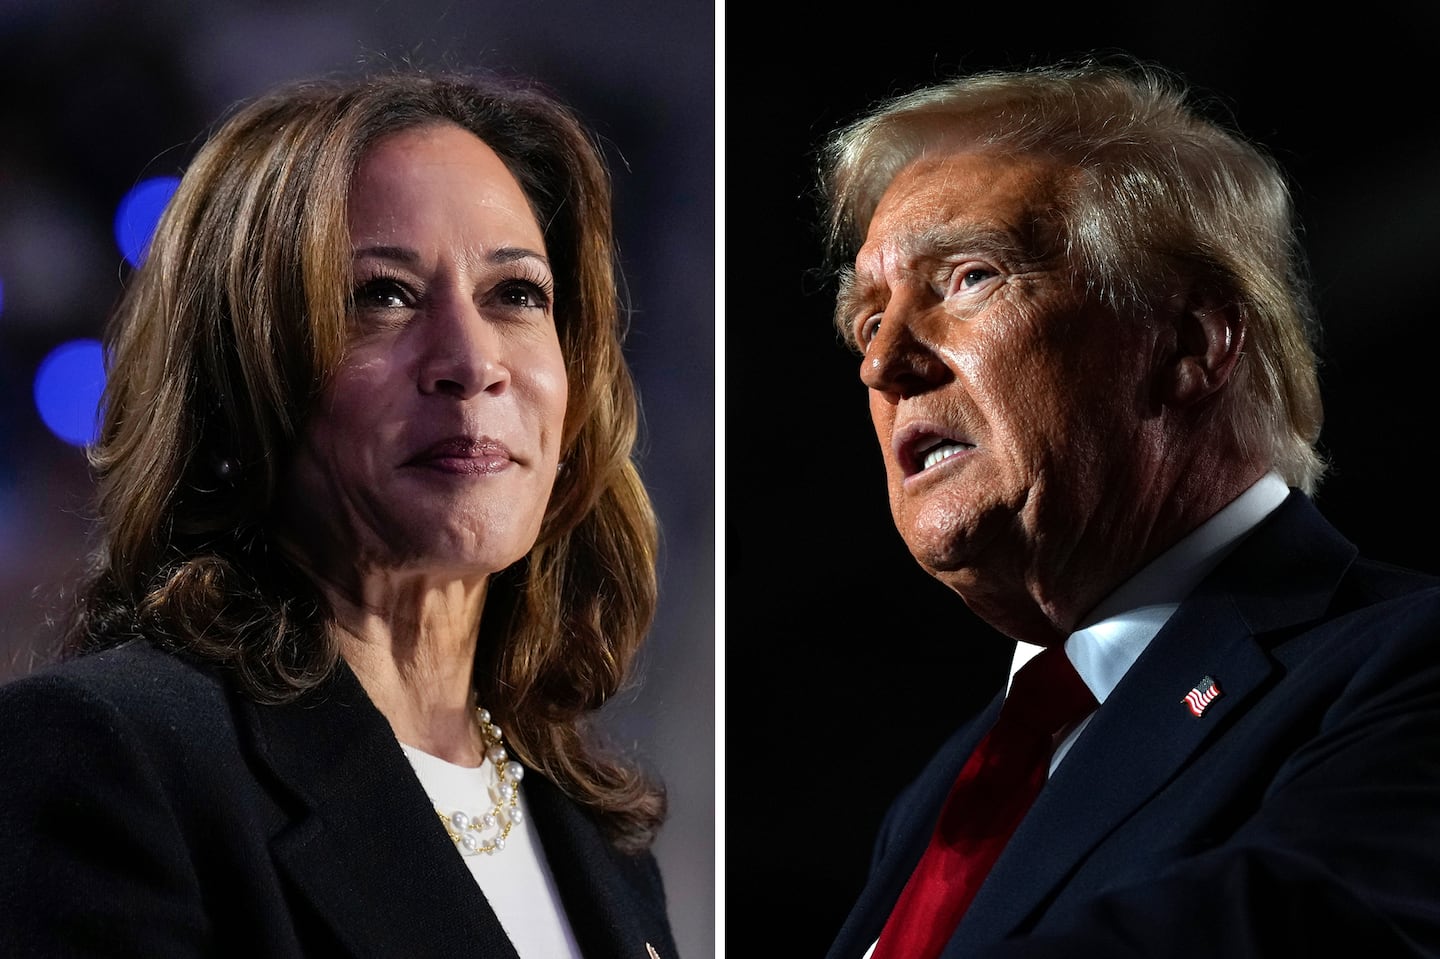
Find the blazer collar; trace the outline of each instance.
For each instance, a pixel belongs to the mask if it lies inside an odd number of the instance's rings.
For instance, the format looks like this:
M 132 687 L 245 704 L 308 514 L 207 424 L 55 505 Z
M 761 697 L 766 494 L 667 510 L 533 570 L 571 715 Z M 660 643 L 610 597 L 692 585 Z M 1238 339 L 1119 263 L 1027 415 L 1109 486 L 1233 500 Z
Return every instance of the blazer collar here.
M 270 844 L 278 864 L 356 957 L 450 957 L 458 955 L 518 959 L 515 949 L 444 830 L 383 715 L 375 707 L 352 672 L 342 661 L 329 681 L 298 702 L 268 706 L 245 701 L 240 709 L 257 755 L 278 781 L 281 804 L 290 810 L 290 819 Z M 553 784 L 534 772 L 524 780 L 527 805 L 579 943 L 586 956 L 648 959 L 647 942 L 665 959 L 676 955 L 653 858 L 622 856 L 607 842 L 595 822 Z
M 1245 710 L 1259 697 L 1274 668 L 1267 650 L 1273 635 L 1315 620 L 1325 612 L 1357 550 L 1329 525 L 1302 494 L 1293 493 L 1180 607 L 1124 677 L 1044 789 L 992 871 L 944 955 L 967 956 L 977 944 L 999 940 L 1020 926 L 1100 840 L 1142 805 L 1213 739 L 1229 714 Z M 1206 675 L 1214 678 L 1223 690 L 1198 719 L 1185 705 L 1185 694 Z
M 385 719 L 374 706 L 353 674 L 342 661 L 329 681 L 297 702 L 269 706 L 247 702 L 243 708 L 258 756 L 269 767 L 293 801 L 290 823 L 272 839 L 271 848 L 278 864 L 356 957 L 481 955 L 518 959 L 512 945 L 447 836 Z
M 582 952 L 588 957 L 651 959 L 647 946 L 661 959 L 675 959 L 678 952 L 670 931 L 661 879 L 653 857 L 621 854 L 605 837 L 595 820 L 549 781 L 536 775 L 524 779 L 528 802 L 536 824 L 541 824 L 540 839 Z

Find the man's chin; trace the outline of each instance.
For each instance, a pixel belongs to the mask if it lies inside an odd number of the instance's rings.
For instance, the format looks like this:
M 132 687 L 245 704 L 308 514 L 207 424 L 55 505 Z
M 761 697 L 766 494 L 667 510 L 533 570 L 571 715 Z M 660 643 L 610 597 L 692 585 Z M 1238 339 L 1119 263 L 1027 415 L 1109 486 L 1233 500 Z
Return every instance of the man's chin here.
M 938 576 L 962 570 L 973 565 L 977 557 L 977 539 L 974 522 L 961 510 L 930 503 L 924 508 L 908 515 L 895 514 L 896 526 L 911 555 L 931 575 Z
M 963 595 L 963 587 L 971 587 L 985 576 L 985 570 L 976 557 L 968 542 L 953 539 L 944 541 L 918 541 L 907 538 L 907 545 L 912 557 L 926 573 Z

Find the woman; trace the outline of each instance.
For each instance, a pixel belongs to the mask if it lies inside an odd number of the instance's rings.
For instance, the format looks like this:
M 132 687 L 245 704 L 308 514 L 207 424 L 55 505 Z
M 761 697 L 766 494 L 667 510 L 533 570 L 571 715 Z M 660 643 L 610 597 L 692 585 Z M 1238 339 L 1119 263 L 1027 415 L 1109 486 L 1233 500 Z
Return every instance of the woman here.
M 0 952 L 6 955 L 469 956 L 675 956 L 660 876 L 647 848 L 665 813 L 661 788 L 594 742 L 585 719 L 623 684 L 655 606 L 655 519 L 632 460 L 637 400 L 622 354 L 608 171 L 589 134 L 568 109 L 540 90 L 487 79 L 411 72 L 289 87 L 244 106 L 222 125 L 191 163 L 107 332 L 108 373 L 101 436 L 93 450 L 103 542 L 82 591 L 65 662 L 0 688 Z

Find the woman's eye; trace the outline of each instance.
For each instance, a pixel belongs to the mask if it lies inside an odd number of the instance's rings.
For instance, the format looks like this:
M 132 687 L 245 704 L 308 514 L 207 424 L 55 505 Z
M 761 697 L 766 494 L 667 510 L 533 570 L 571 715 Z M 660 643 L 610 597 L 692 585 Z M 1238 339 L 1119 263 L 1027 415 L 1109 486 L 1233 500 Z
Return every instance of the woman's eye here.
M 413 305 L 413 298 L 405 287 L 397 281 L 382 278 L 367 281 L 358 285 L 352 295 L 352 307 L 359 309 L 402 309 Z
M 513 280 L 502 284 L 498 291 L 498 297 L 501 303 L 514 308 L 544 310 L 549 308 L 551 300 L 549 291 L 538 284 L 527 280 Z

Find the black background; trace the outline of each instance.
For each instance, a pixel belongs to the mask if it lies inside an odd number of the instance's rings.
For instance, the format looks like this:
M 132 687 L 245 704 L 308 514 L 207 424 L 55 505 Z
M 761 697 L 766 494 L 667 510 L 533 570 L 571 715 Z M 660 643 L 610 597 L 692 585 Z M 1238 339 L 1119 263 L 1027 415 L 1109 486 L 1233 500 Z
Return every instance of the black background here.
M 1434 542 L 1438 508 L 1431 481 L 1440 262 L 1440 141 L 1435 114 L 1436 18 L 1367 5 L 1285 12 L 1254 4 L 1206 4 L 1174 8 L 1079 5 L 1064 9 L 1021 4 L 870 8 L 825 22 L 778 24 L 733 5 L 725 16 L 724 348 L 725 630 L 725 927 L 731 955 L 822 956 L 862 884 L 876 827 L 887 802 L 959 720 L 986 701 L 1003 679 L 1011 647 L 915 565 L 890 522 L 878 447 L 871 432 L 856 361 L 831 332 L 829 291 L 814 279 L 820 253 L 813 159 L 820 138 L 880 98 L 972 69 L 1021 66 L 1088 53 L 1125 53 L 1175 69 L 1227 108 L 1236 127 L 1274 153 L 1293 181 L 1324 327 L 1322 383 L 1328 413 L 1321 446 L 1334 465 L 1315 500 L 1366 553 L 1440 573 Z

